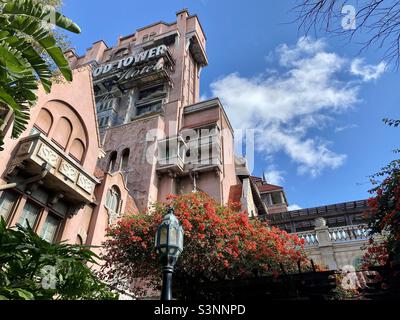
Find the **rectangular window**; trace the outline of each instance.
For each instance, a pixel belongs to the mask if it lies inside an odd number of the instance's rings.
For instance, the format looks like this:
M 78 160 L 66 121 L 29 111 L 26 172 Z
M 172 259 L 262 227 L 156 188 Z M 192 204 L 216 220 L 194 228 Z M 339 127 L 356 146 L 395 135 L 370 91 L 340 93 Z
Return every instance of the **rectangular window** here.
M 269 195 L 271 194 L 266 194 L 262 196 L 263 201 L 267 206 L 271 206 L 273 205 L 271 196 Z
M 59 218 L 53 214 L 49 214 L 47 217 L 42 229 L 41 232 L 40 236 L 45 240 L 51 243 L 53 243 L 56 239 L 61 223 L 61 219 Z
M 282 202 L 281 193 L 279 192 L 275 192 L 271 194 L 273 203 L 275 205 L 282 204 Z
M 25 206 L 24 207 L 23 212 L 20 218 L 19 222 L 23 227 L 27 227 L 29 222 L 29 224 L 30 228 L 34 228 L 37 222 L 41 209 L 40 207 L 30 202 L 26 202 Z
M 137 107 L 136 112 L 136 116 L 140 116 L 146 114 L 154 113 L 159 112 L 162 110 L 162 101 L 158 101 L 152 103 L 140 106 Z
M 160 95 L 165 94 L 164 89 L 164 84 L 162 84 L 149 88 L 141 90 L 139 93 L 138 99 L 140 100 L 145 99 L 149 99 L 157 97 Z
M 18 197 L 15 193 L 8 191 L 2 191 L 4 192 L 0 192 L 0 217 L 3 217 L 6 222 L 7 222 L 11 215 Z
M 104 126 L 104 122 L 105 118 L 103 117 L 104 118 L 100 118 L 99 122 L 99 126 L 102 127 Z

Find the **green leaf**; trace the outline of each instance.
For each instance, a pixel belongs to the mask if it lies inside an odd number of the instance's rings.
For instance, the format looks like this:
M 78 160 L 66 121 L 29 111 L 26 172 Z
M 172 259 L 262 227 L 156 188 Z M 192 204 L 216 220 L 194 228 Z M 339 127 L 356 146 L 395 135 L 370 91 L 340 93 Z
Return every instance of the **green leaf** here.
M 47 6 L 32 0 L 0 0 L 1 7 L 0 14 L 0 102 L 6 104 L 13 110 L 14 114 L 12 133 L 12 137 L 16 138 L 24 131 L 29 120 L 30 107 L 37 102 L 38 78 L 46 92 L 50 92 L 52 83 L 52 63 L 47 62 L 41 55 L 44 51 L 59 69 L 66 80 L 72 81 L 72 74 L 68 62 L 58 44 L 53 32 L 50 27 L 55 26 L 76 33 L 80 33 L 80 28 L 74 23 L 51 6 Z M 0 131 L 0 151 L 2 149 L 4 134 Z
M 15 19 L 11 20 L 7 27 L 7 28 L 15 31 L 20 32 L 30 37 L 38 43 L 48 54 L 52 59 L 56 65 L 60 70 L 62 74 L 68 81 L 72 81 L 72 73 L 70 69 L 69 64 L 62 51 L 57 45 L 56 40 L 52 34 L 41 25 L 41 23 L 29 17 L 24 16 L 20 16 Z
M 4 41 L 0 41 L 0 66 L 13 77 L 18 77 L 22 75 L 26 75 L 29 71 L 29 67 L 19 51 L 14 48 L 10 47 L 8 43 Z M 28 71 L 27 69 L 28 66 Z
M 14 119 L 13 134 L 12 132 L 13 137 L 18 137 L 26 128 L 26 126 L 30 117 L 29 113 L 25 108 L 25 106 L 22 106 L 16 102 L 12 96 L 6 92 L 3 88 L 0 87 L 0 101 L 8 105 L 13 110 L 14 114 Z
M 55 10 L 55 8 L 51 6 L 44 6 L 40 3 L 34 2 L 31 0 L 14 0 L 6 4 L 3 10 L 3 14 L 22 15 L 28 16 L 36 19 L 42 22 L 46 22 L 71 32 L 76 33 L 82 32 L 78 25 L 71 20 Z
M 51 86 L 52 85 L 51 81 L 52 73 L 49 66 L 45 60 L 40 56 L 34 48 L 31 43 L 28 42 L 13 35 L 8 37 L 3 38 L 9 45 L 19 51 L 24 59 L 25 59 L 35 71 L 39 78 L 46 92 L 50 92 Z
M 6 288 L 5 291 L 7 291 L 11 293 L 12 294 L 16 293 L 18 297 L 24 300 L 35 300 L 34 295 L 30 292 L 24 289 L 18 288 Z

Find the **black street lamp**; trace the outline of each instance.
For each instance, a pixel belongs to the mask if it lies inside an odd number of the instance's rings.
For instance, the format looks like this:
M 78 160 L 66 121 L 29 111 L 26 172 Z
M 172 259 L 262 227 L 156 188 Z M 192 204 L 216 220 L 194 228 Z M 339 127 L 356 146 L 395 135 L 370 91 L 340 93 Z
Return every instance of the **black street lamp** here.
M 172 300 L 172 275 L 174 271 L 174 267 L 183 249 L 183 241 L 184 231 L 178 220 L 174 214 L 174 208 L 169 208 L 167 214 L 158 228 L 155 241 L 155 247 L 157 252 L 160 256 L 163 267 L 163 278 L 161 298 L 162 301 Z

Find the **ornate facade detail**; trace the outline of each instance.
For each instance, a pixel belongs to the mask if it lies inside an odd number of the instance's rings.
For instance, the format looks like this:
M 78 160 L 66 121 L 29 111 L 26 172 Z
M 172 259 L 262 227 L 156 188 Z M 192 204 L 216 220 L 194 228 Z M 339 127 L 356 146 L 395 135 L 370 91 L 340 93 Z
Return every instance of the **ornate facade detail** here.
M 85 207 L 85 203 L 79 203 L 79 204 L 72 206 L 69 208 L 68 217 L 71 218 L 76 215 L 77 215 L 79 211 Z
M 95 185 L 92 181 L 85 176 L 81 174 L 80 173 L 78 180 L 77 185 L 87 192 L 87 193 L 91 194 L 93 192 Z
M 17 163 L 14 163 L 10 164 L 7 170 L 7 174 L 6 175 L 10 177 L 17 176 L 19 171 L 20 171 L 21 167 L 21 165 Z
M 59 172 L 61 173 L 72 181 L 75 182 L 77 178 L 78 174 L 78 170 L 73 166 L 69 163 L 63 160 L 59 168 Z
M 31 150 L 32 144 L 33 146 L 32 141 L 27 141 L 29 142 L 26 142 L 22 144 L 21 145 L 18 152 L 18 156 L 29 154 Z
M 120 214 L 107 208 L 108 216 L 108 223 L 109 227 L 113 226 L 117 221 L 120 215 L 118 215 Z
M 53 195 L 49 200 L 49 204 L 54 205 L 56 205 L 59 201 L 60 200 L 64 198 L 64 194 L 60 193 Z
M 55 151 L 54 151 L 48 146 L 44 144 L 42 144 L 37 154 L 38 157 L 45 161 L 53 167 L 56 167 L 59 157 Z
M 30 195 L 37 190 L 38 190 L 38 188 L 44 184 L 44 181 L 42 180 L 40 180 L 33 183 L 28 184 L 25 189 L 25 192 L 29 195 Z

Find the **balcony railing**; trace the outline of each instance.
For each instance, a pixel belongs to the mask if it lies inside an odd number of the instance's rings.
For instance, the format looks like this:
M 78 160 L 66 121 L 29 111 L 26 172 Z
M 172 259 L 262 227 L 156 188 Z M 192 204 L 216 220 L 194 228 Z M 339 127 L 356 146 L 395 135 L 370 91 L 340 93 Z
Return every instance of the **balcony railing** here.
M 15 152 L 15 155 L 9 163 L 8 172 L 9 180 L 13 179 L 17 171 L 23 171 L 24 175 L 28 174 L 33 175 L 39 173 L 45 164 L 50 169 L 44 180 L 45 185 L 55 192 L 56 191 L 63 194 L 65 199 L 69 199 L 74 202 L 89 203 L 95 201 L 94 192 L 95 187 L 99 182 L 96 178 L 89 173 L 54 143 L 49 140 L 42 134 L 36 134 L 23 139 L 19 143 Z
M 158 162 L 158 171 L 167 171 L 169 170 L 183 172 L 184 168 L 184 160 L 177 154 L 174 155 L 166 158 L 159 159 Z
M 367 225 L 349 225 L 349 226 L 330 228 L 328 230 L 330 241 L 333 243 L 346 242 L 368 240 L 369 238 L 369 230 Z M 317 234 L 315 230 L 310 231 L 295 233 L 300 239 L 304 239 L 306 246 L 310 246 L 317 245 L 319 243 Z
M 367 226 L 365 225 L 354 225 L 352 226 L 338 227 L 329 229 L 329 233 L 331 241 L 334 242 L 348 241 L 357 240 L 367 240 L 369 236 L 369 230 Z
M 302 232 L 296 233 L 296 234 L 300 239 L 304 239 L 305 243 L 305 246 L 317 245 L 318 243 L 318 239 L 315 231 L 313 229 L 312 231 Z

